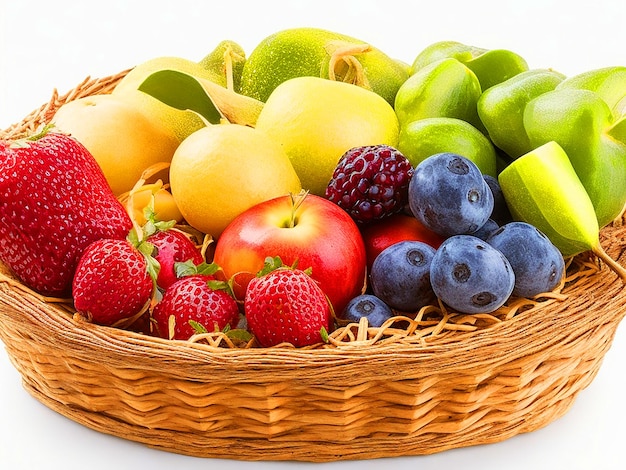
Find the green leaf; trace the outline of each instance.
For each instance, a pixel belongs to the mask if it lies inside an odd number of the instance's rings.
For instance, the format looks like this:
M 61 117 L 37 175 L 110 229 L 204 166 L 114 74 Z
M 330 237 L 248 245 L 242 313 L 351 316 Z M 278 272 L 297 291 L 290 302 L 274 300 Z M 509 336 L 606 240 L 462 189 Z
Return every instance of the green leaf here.
M 174 265 L 175 273 L 178 278 L 196 274 L 211 275 L 215 273 L 219 270 L 219 266 L 214 263 L 209 263 L 203 262 L 196 266 L 191 259 L 184 262 L 175 262 Z
M 247 342 L 251 340 L 253 336 L 250 332 L 244 329 L 225 329 L 224 333 L 225 333 L 227 337 L 234 340 L 238 340 Z
M 279 268 L 284 266 L 282 260 L 279 256 L 271 257 L 269 256 L 265 258 L 263 268 L 257 273 L 257 277 L 261 277 Z
M 230 294 L 230 289 L 229 285 L 226 281 L 214 280 L 208 280 L 207 283 L 208 287 L 214 291 L 223 290 Z
M 192 76 L 178 71 L 166 69 L 155 72 L 147 77 L 138 88 L 141 91 L 150 95 L 168 105 L 180 110 L 189 110 L 198 114 L 211 124 L 219 124 L 223 118 L 222 114 L 199 80 Z
M 201 324 L 198 322 L 194 320 L 189 320 L 189 325 L 193 328 L 197 335 L 198 334 L 204 334 L 208 333 L 207 329 Z
M 137 247 L 139 245 L 140 241 L 139 242 L 139 237 L 135 228 L 133 227 L 129 232 L 127 236 L 127 239 L 133 246 Z
M 325 327 L 322 327 L 320 330 L 320 334 L 323 342 L 326 343 L 330 342 L 329 341 L 329 336 L 328 332 Z

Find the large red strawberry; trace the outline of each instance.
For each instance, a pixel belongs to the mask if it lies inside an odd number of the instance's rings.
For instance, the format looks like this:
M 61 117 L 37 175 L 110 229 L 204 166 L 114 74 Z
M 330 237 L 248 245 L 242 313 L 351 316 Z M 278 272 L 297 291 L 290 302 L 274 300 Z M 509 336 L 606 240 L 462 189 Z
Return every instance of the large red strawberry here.
M 0 141 L 0 260 L 10 267 L 23 283 L 41 294 L 59 297 L 70 297 L 73 274 L 82 252 L 90 243 L 103 238 L 125 239 L 133 224 L 121 203 L 116 199 L 95 159 L 81 144 L 67 135 L 44 130 L 41 134 L 19 141 Z
M 324 332 L 330 331 L 332 315 L 327 297 L 316 282 L 306 271 L 281 266 L 266 273 L 262 272 L 250 281 L 247 288 L 244 303 L 244 310 L 250 332 L 254 335 L 261 346 L 270 347 L 284 342 L 299 347 L 315 344 L 324 341 Z
M 154 292 L 156 273 L 150 255 L 141 251 L 138 244 L 132 241 L 128 240 L 110 239 L 102 239 L 92 243 L 84 251 L 79 261 L 73 280 L 74 305 L 77 311 L 85 315 L 95 323 L 102 325 L 113 325 L 130 318 L 146 310 Z M 147 252 L 151 249 L 149 245 L 143 244 L 142 250 Z
M 156 326 L 156 334 L 162 338 L 187 340 L 194 334 L 198 332 L 194 326 L 194 322 L 209 332 L 216 331 L 223 331 L 225 327 L 236 328 L 239 321 L 239 312 L 237 303 L 227 290 L 220 287 L 225 283 L 216 282 L 211 275 L 194 274 L 180 278 L 166 290 L 161 300 L 155 307 L 152 313 Z

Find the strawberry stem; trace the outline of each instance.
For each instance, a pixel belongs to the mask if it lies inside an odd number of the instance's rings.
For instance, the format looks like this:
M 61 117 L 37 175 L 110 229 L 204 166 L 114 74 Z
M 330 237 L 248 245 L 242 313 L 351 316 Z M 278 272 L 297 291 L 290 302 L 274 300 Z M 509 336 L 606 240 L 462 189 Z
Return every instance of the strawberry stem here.
M 46 136 L 51 129 L 55 127 L 54 123 L 47 123 L 36 133 L 32 135 L 18 139 L 12 142 L 10 146 L 12 148 L 28 148 L 31 142 L 37 141 Z

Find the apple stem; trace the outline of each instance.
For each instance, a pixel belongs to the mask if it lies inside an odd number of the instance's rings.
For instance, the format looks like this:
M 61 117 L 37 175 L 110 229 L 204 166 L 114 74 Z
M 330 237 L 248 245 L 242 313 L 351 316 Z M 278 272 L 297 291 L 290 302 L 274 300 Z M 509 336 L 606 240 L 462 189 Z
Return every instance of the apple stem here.
M 297 223 L 297 218 L 296 214 L 299 208 L 302 204 L 310 192 L 307 190 L 302 190 L 296 195 L 290 192 L 291 204 L 291 216 L 288 224 L 288 228 L 293 228 Z
M 614 260 L 607 254 L 599 243 L 594 247 L 593 246 L 592 252 L 608 265 L 608 267 L 616 273 L 620 278 L 625 285 L 626 283 L 626 269 Z

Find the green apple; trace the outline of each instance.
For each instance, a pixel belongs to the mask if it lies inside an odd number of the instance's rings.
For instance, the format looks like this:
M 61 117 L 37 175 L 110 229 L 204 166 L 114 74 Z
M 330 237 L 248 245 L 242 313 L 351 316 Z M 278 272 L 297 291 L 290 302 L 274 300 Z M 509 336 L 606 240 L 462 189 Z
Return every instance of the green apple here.
M 412 64 L 412 73 L 416 73 L 420 69 L 436 61 L 446 58 L 453 58 L 458 60 L 475 73 L 483 91 L 516 75 L 528 69 L 528 64 L 521 56 L 514 52 L 504 49 L 487 49 L 476 47 L 453 41 L 440 41 L 430 45 L 420 52 Z
M 482 125 L 477 110 L 477 102 L 481 95 L 481 86 L 475 74 L 459 61 L 453 58 L 447 58 L 429 64 L 418 71 L 405 81 L 397 92 L 394 106 L 401 126 L 423 118 L 446 117 L 461 119 L 482 130 Z
M 534 98 L 546 92 L 553 90 L 566 77 L 555 71 L 547 69 L 535 69 L 520 73 L 509 79 L 491 87 L 482 94 L 478 101 L 478 114 L 486 129 L 491 141 L 511 158 L 515 158 L 533 149 L 524 128 L 523 117 L 526 104 Z
M 608 105 L 601 95 L 591 90 L 563 87 L 540 95 L 529 102 L 524 109 L 523 121 L 531 146 L 535 148 L 551 141 L 556 141 L 564 150 L 593 203 L 600 227 L 605 226 L 618 216 L 626 203 L 626 138 L 625 128 L 622 120 L 616 121 Z
M 620 116 L 625 113 L 625 108 L 619 108 L 626 103 L 626 66 L 613 66 L 586 71 L 574 76 L 569 77 L 559 84 L 558 89 L 584 89 L 596 92 L 607 104 L 612 111 L 614 116 Z
M 430 156 L 437 153 L 448 152 L 459 154 L 474 162 L 479 168 L 483 174 L 487 174 L 495 177 L 497 173 L 496 156 L 496 151 L 493 145 L 485 135 L 470 124 L 460 119 L 439 117 L 441 118 L 428 118 L 415 121 L 401 128 L 398 141 L 398 150 L 406 156 L 414 167 Z

